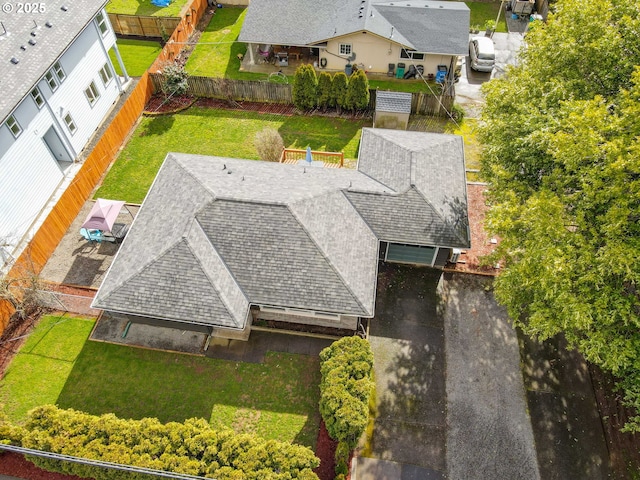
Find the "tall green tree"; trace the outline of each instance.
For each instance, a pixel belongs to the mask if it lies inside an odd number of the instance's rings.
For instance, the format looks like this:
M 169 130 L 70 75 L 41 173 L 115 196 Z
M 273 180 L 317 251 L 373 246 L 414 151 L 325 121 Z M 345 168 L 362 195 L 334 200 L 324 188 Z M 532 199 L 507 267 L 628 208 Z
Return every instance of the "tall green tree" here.
M 326 72 L 321 72 L 318 78 L 318 85 L 317 90 L 318 94 L 317 99 L 318 106 L 324 110 L 328 108 L 333 108 L 335 105 L 335 100 L 332 94 L 333 78 L 330 73 Z
M 546 25 L 537 21 L 529 33 L 517 67 L 510 68 L 504 78 L 489 82 L 484 88 L 486 99 L 480 136 L 483 143 L 482 174 L 489 183 L 492 207 L 486 219 L 489 230 L 503 238 L 492 261 L 501 261 L 504 268 L 495 285 L 497 298 L 505 304 L 514 322 L 530 335 L 544 340 L 562 332 L 572 347 L 578 347 L 587 359 L 618 376 L 628 403 L 640 407 L 640 187 L 640 71 L 635 70 L 640 63 L 640 3 L 636 0 L 596 0 L 584 4 L 575 0 L 560 0 Z M 632 420 L 627 427 L 640 431 L 640 417 Z
M 370 97 L 368 79 L 364 71 L 359 69 L 350 76 L 345 102 L 350 110 L 362 110 L 368 107 Z
M 301 110 L 308 110 L 314 108 L 317 103 L 317 77 L 314 68 L 308 64 L 304 64 L 297 68 L 294 76 L 292 92 L 293 102 L 296 107 Z
M 332 100 L 340 113 L 343 108 L 348 108 L 347 100 L 347 95 L 349 80 L 348 76 L 343 72 L 338 72 L 334 75 L 332 85 Z

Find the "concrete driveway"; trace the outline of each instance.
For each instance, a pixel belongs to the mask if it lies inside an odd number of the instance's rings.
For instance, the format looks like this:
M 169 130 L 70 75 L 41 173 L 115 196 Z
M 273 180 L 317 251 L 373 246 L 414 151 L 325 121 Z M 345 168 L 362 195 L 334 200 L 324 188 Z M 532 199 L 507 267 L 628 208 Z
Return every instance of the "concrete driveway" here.
M 505 311 L 497 306 L 489 288 L 491 278 L 397 265 L 383 265 L 380 270 L 376 316 L 371 322 L 370 339 L 375 358 L 376 404 L 377 411 L 372 435 L 363 442 L 353 476 L 356 480 L 413 479 L 528 479 L 539 480 L 534 438 L 527 410 L 516 334 L 509 325 Z
M 465 110 L 468 117 L 477 117 L 479 108 L 484 102 L 481 92 L 481 85 L 493 78 L 499 78 L 504 75 L 508 65 L 515 65 L 518 51 L 522 45 L 523 39 L 523 33 L 495 33 L 493 36 L 494 45 L 496 56 L 496 65 L 494 69 L 491 73 L 476 72 L 469 67 L 469 59 L 468 55 L 465 57 L 460 80 L 455 86 L 456 96 L 456 102 L 460 104 Z M 470 35 L 471 38 L 478 35 Z

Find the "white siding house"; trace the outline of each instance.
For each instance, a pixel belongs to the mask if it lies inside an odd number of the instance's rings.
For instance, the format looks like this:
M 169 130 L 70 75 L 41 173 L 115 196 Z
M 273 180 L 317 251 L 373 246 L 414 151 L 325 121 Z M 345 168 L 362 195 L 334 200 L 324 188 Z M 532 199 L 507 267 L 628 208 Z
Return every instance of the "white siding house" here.
M 3 66 L 3 74 L 0 78 L 0 207 L 0 268 L 4 268 L 9 260 L 17 257 L 53 205 L 52 199 L 56 198 L 72 180 L 79 167 L 79 156 L 120 96 L 129 80 L 117 49 L 115 35 L 104 10 L 106 0 L 76 0 L 72 2 L 49 0 L 36 12 L 15 11 L 5 16 L 0 25 L 0 60 Z M 117 56 L 124 79 L 117 75 L 108 53 L 112 49 Z

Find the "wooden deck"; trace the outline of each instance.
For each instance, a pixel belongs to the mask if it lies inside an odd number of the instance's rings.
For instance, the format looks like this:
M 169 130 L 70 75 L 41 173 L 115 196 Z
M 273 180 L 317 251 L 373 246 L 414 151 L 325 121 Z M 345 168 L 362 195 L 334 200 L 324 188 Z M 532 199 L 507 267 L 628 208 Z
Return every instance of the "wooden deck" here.
M 316 165 L 321 162 L 325 168 L 342 168 L 344 165 L 344 152 L 311 151 L 312 158 L 315 166 Z M 284 148 L 280 159 L 280 163 L 293 164 L 298 164 L 301 160 L 305 162 L 307 154 L 307 150 L 301 149 L 292 149 Z
M 342 168 L 339 164 L 335 163 L 327 162 L 322 162 L 323 164 L 322 166 L 325 168 Z M 281 163 L 288 164 L 298 164 L 299 160 L 293 159 L 288 159 L 283 161 L 279 162 Z

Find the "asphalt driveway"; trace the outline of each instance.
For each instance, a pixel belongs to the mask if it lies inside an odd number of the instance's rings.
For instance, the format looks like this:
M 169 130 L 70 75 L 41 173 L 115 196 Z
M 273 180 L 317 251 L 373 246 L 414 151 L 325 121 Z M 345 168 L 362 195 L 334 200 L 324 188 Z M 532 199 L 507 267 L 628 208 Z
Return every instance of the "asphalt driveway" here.
M 398 265 L 383 265 L 380 271 L 376 316 L 371 322 L 370 338 L 375 360 L 376 398 L 376 416 L 372 434 L 361 446 L 355 476 L 358 480 L 381 479 L 539 479 L 534 439 L 528 415 L 516 333 L 508 324 L 506 313 L 496 305 L 489 287 L 491 278 Z

